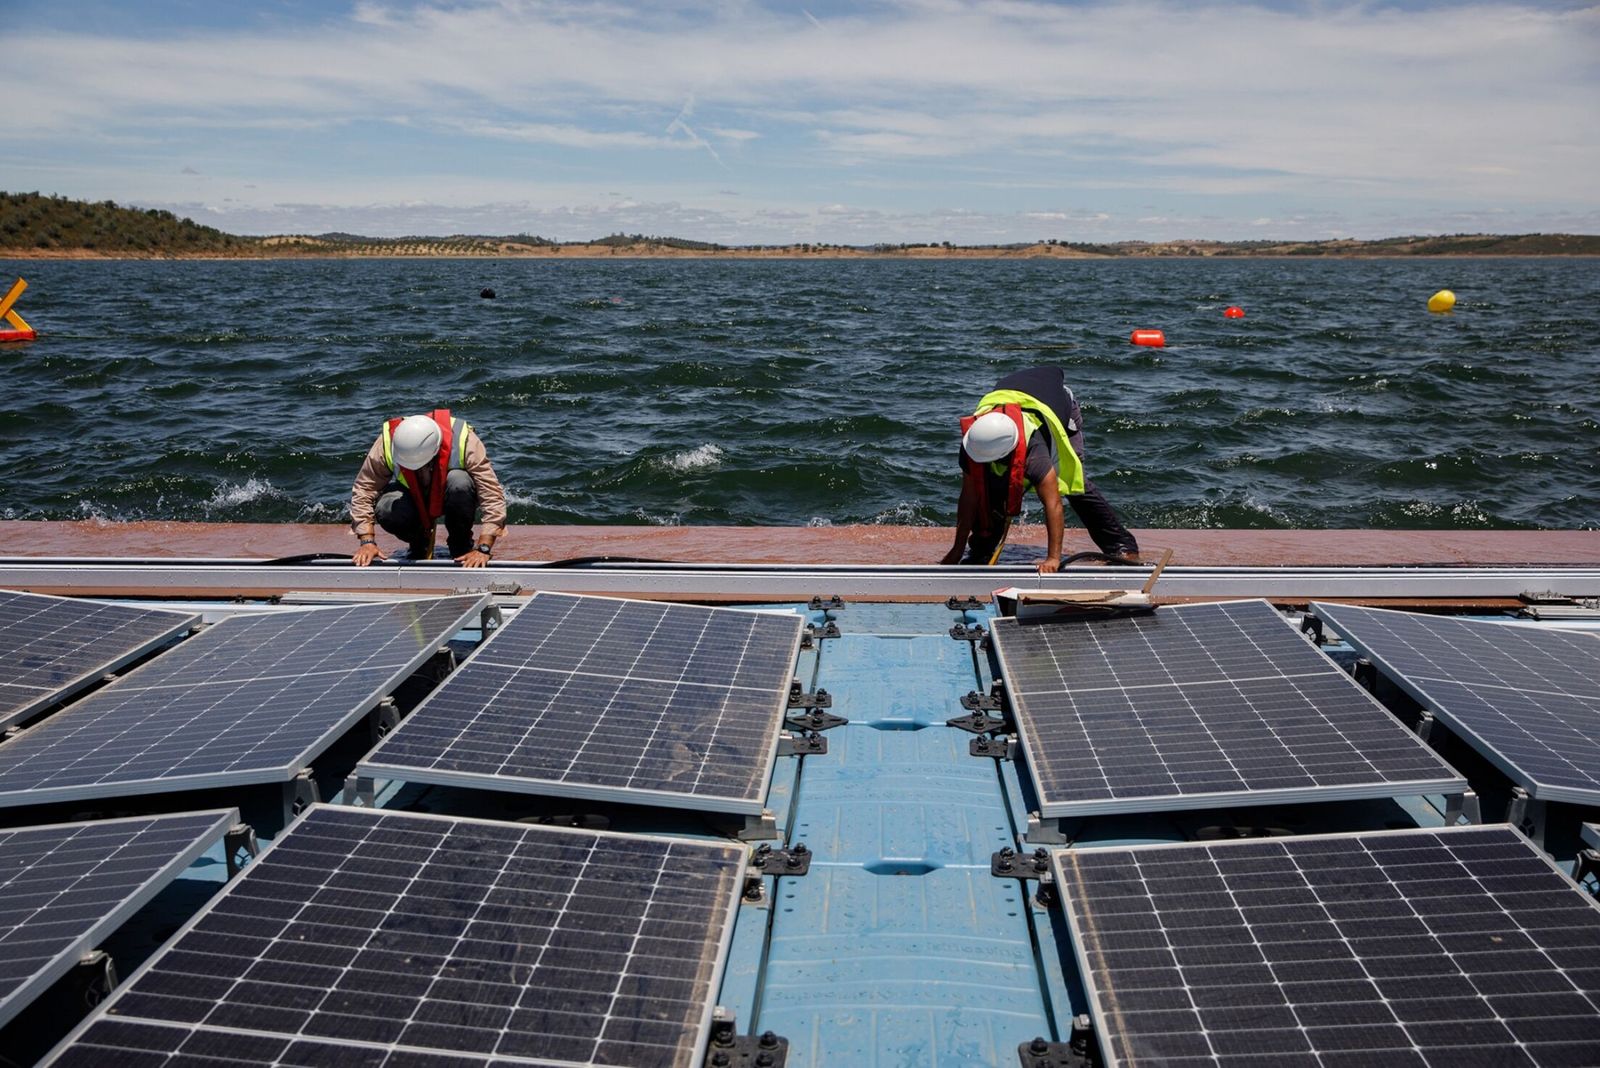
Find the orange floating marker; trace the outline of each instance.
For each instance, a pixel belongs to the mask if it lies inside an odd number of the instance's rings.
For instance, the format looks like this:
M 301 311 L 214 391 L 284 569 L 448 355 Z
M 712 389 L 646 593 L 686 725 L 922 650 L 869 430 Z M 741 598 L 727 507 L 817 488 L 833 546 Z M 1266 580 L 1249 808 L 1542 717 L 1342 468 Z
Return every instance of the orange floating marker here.
M 0 329 L 0 342 L 31 341 L 36 339 L 37 333 L 22 318 L 15 310 L 13 306 L 20 295 L 27 287 L 25 280 L 19 277 L 0 300 L 0 320 L 10 324 L 14 329 Z
M 1152 347 L 1164 347 L 1165 343 L 1164 333 L 1160 330 L 1148 329 L 1135 329 L 1131 335 L 1130 340 L 1133 345 Z
M 1225 309 L 1223 313 L 1226 318 L 1235 319 L 1245 317 L 1245 312 L 1241 307 L 1235 306 L 1230 306 Z

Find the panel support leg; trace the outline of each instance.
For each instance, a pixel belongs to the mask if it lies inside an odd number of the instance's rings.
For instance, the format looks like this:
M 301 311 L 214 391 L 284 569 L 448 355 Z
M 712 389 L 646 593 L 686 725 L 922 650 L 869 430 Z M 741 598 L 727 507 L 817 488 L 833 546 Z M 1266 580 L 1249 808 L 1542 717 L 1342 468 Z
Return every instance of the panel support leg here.
M 74 974 L 74 982 L 85 1007 L 94 1008 L 104 1001 L 117 986 L 118 976 L 113 958 L 103 950 L 97 949 L 91 951 L 79 959 Z
M 399 710 L 394 700 L 392 696 L 383 698 L 368 716 L 371 736 L 371 741 L 374 746 L 384 739 L 399 723 Z
M 1429 711 L 1424 709 L 1420 713 L 1416 729 L 1417 736 L 1424 742 L 1429 742 L 1435 720 L 1434 715 Z
M 1523 832 L 1537 845 L 1543 848 L 1545 843 L 1546 806 L 1543 801 L 1532 799 L 1522 787 L 1515 787 L 1512 792 L 1512 798 L 1507 810 L 1507 822 Z
M 370 808 L 375 807 L 375 779 L 352 773 L 346 780 L 340 798 L 342 804 Z
M 1472 825 L 1478 825 L 1482 823 L 1481 809 L 1477 795 L 1469 790 L 1461 794 L 1447 795 L 1444 819 L 1446 826 L 1454 826 L 1463 821 Z
M 1058 819 L 1043 819 L 1038 812 L 1031 812 L 1028 817 L 1027 828 L 1023 839 L 1024 843 L 1031 845 L 1065 845 L 1068 841 L 1067 837 L 1061 832 Z
M 235 877 L 247 861 L 241 857 L 254 858 L 259 855 L 260 849 L 255 831 L 249 824 L 241 822 L 232 826 L 226 833 L 224 839 L 225 858 L 229 878 Z
M 742 840 L 747 841 L 769 839 L 778 839 L 782 837 L 776 825 L 775 815 L 769 810 L 763 809 L 759 815 L 746 817 L 744 826 L 737 836 Z
M 320 801 L 319 792 L 310 768 L 305 768 L 284 787 L 284 813 L 286 826 L 312 805 Z

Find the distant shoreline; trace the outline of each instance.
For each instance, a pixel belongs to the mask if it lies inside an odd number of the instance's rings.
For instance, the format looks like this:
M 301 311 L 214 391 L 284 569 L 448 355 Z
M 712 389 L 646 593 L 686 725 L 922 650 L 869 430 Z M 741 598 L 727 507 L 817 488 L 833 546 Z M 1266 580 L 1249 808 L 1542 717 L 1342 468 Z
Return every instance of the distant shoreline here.
M 915 248 L 903 250 L 830 249 L 816 252 L 797 249 L 745 249 L 697 250 L 662 247 L 630 247 L 567 245 L 560 252 L 541 250 L 455 252 L 439 249 L 411 252 L 357 252 L 329 249 L 244 252 L 104 252 L 86 249 L 0 249 L 0 259 L 24 261 L 193 261 L 464 260 L 512 260 L 569 261 L 669 259 L 723 260 L 838 260 L 861 261 L 1041 260 L 1068 261 L 1193 260 L 1230 261 L 1243 259 L 1292 261 L 1324 260 L 1491 259 L 1597 259 L 1600 252 L 1520 251 L 1473 252 L 1458 250 L 1419 252 L 1392 252 L 1358 249 L 1309 253 L 1231 250 L 1224 252 L 1157 251 L 1115 254 L 992 247 L 977 246 L 946 249 Z

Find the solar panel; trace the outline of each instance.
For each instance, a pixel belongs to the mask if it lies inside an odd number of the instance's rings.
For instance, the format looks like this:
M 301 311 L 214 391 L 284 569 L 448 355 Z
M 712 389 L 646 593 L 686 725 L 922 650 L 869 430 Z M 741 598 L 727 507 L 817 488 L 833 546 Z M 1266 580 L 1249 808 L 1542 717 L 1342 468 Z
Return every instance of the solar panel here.
M 0 830 L 0 1024 L 4 1024 L 75 965 L 76 961 L 114 931 L 227 832 L 239 818 L 236 809 Z
M 1357 684 L 1301 636 L 1264 600 L 1164 607 L 1151 616 L 1092 622 L 1022 624 L 1014 619 L 995 620 L 992 636 L 1044 817 L 1464 792 L 1466 783 Z
M 546 1063 L 689 1067 L 700 1063 L 742 886 L 746 849 L 728 842 L 597 832 L 317 805 L 248 868 L 45 1063 L 101 1066 L 129 1048 L 181 1058 L 221 1053 L 247 1064 L 446 1064 L 429 1056 L 464 1054 L 469 1065 L 495 1057 Z
M 1056 850 L 1053 861 L 1106 1065 L 1430 1066 L 1594 1064 L 1600 1041 L 1600 909 L 1519 833 L 1503 825 L 1161 846 Z
M 47 706 L 63 700 L 195 625 L 200 617 L 187 614 L 0 590 L 0 729 L 22 721 Z
M 764 801 L 803 625 L 800 616 L 540 592 L 382 742 L 359 768 L 360 774 L 378 778 L 755 814 Z
M 472 595 L 231 617 L 0 746 L 0 807 L 261 782 L 287 781 L 447 641 L 488 599 Z
M 1600 803 L 1600 639 L 1591 634 L 1518 624 L 1460 620 L 1405 612 L 1318 603 L 1311 608 L 1386 675 L 1536 799 L 1592 804 Z

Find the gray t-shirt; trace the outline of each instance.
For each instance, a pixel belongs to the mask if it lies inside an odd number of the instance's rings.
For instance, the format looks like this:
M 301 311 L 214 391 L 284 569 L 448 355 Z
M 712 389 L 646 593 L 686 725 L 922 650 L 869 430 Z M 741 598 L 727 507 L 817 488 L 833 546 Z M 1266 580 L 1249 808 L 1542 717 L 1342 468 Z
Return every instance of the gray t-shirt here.
M 1056 459 L 1051 448 L 1052 440 L 1048 428 L 1041 427 L 1030 436 L 1025 465 L 1025 477 L 1030 485 L 1036 487 L 1042 484 L 1051 471 L 1056 468 Z

